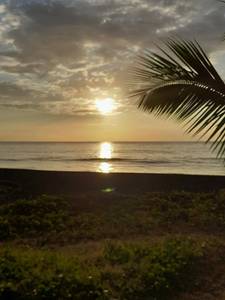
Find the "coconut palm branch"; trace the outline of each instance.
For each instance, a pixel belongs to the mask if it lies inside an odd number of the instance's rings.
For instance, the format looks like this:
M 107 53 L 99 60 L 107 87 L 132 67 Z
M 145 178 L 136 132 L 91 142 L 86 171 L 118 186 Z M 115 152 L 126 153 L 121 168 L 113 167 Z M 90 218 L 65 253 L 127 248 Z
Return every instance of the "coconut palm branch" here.
M 135 88 L 132 88 L 131 96 L 137 96 L 139 100 L 139 107 L 144 110 L 157 115 L 164 115 L 168 117 L 173 117 L 185 124 L 187 132 L 205 139 L 207 143 L 210 142 L 212 149 L 217 151 L 217 156 L 225 158 L 225 84 L 215 69 L 200 45 L 196 42 L 170 39 L 165 44 L 169 51 L 166 51 L 159 47 L 161 55 L 151 51 L 147 51 L 138 58 L 138 64 L 132 71 L 133 84 L 135 84 Z

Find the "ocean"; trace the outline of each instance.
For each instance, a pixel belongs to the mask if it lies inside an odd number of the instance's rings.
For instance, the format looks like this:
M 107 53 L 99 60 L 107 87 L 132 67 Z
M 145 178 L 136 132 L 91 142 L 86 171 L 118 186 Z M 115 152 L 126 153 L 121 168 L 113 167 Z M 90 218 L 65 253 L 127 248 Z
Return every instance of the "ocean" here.
M 216 159 L 216 154 L 211 152 L 209 146 L 204 143 L 192 142 L 96 142 L 56 142 L 0 142 L 0 168 L 12 168 L 42 170 L 77 171 L 86 171 L 107 173 L 114 172 L 145 173 L 166 173 L 189 174 L 218 175 L 225 175 L 225 166 L 222 160 Z

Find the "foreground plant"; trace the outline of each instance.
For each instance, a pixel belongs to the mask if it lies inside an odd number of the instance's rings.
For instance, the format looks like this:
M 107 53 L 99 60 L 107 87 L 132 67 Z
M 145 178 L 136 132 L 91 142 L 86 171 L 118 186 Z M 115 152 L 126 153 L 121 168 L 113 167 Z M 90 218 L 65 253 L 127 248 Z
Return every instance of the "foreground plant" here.
M 139 107 L 146 111 L 152 112 L 158 115 L 164 115 L 167 117 L 173 117 L 184 123 L 187 132 L 197 135 L 201 138 L 206 137 L 206 142 L 212 142 L 211 148 L 217 151 L 217 156 L 225 158 L 225 84 L 215 69 L 204 51 L 197 42 L 170 39 L 165 44 L 169 51 L 159 48 L 161 55 L 151 51 L 147 51 L 142 55 L 139 58 L 137 67 L 133 69 L 133 75 L 135 87 L 130 95 L 139 97 Z
M 176 239 L 170 239 L 161 243 L 145 245 L 139 242 L 137 245 L 112 242 L 108 241 L 105 246 L 103 252 L 99 252 L 97 256 L 92 258 L 88 257 L 75 256 L 64 252 L 58 252 L 55 250 L 39 250 L 26 247 L 2 247 L 0 250 L 0 300 L 81 300 L 85 299 L 90 300 L 131 300 L 150 299 L 165 300 L 174 299 L 174 295 L 179 293 L 191 291 L 196 281 L 198 270 L 203 255 L 202 248 L 192 240 Z

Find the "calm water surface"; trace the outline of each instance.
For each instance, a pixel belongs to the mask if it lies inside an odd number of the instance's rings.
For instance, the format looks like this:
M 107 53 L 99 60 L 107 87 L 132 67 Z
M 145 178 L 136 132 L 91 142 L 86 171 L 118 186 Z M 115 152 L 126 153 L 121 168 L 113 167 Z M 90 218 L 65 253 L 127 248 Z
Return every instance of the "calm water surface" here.
M 211 152 L 208 146 L 203 143 L 151 142 L 109 143 L 111 142 L 95 143 L 20 143 L 0 143 L 0 168 L 17 168 L 47 170 L 82 171 L 94 171 L 107 173 L 112 172 L 158 173 L 172 173 L 195 174 L 225 175 L 225 167 L 221 160 L 216 159 L 216 155 Z

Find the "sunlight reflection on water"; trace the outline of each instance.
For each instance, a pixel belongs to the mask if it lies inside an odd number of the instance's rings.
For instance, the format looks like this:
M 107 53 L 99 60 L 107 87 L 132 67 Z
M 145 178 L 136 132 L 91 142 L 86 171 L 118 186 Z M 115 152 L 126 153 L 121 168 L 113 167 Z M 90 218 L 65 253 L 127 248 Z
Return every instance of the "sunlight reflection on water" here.
M 104 159 L 111 159 L 112 157 L 112 144 L 108 142 L 103 142 L 105 143 L 101 143 L 100 146 L 100 151 L 99 158 Z
M 106 173 L 110 173 L 112 171 L 112 167 L 110 163 L 104 162 L 102 162 L 101 164 L 100 162 L 99 169 L 98 168 L 99 172 Z
M 111 143 L 107 142 L 105 142 L 100 144 L 100 149 L 99 158 L 107 160 L 105 161 L 100 163 L 98 167 L 98 171 L 104 173 L 110 173 L 112 170 L 112 164 L 106 161 L 109 160 L 113 157 L 112 156 L 113 148 Z

